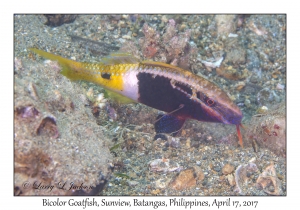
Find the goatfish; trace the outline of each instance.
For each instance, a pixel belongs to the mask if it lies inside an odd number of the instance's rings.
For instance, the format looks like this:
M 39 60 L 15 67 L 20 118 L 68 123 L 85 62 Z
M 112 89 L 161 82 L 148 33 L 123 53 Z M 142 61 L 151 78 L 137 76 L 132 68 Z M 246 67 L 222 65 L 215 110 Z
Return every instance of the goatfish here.
M 156 121 L 154 126 L 157 134 L 161 134 L 166 133 L 176 135 L 183 125 L 187 118 L 201 121 L 236 125 L 237 133 L 240 146 L 243 147 L 243 143 L 240 128 L 243 115 L 239 108 L 220 87 L 206 79 L 181 68 L 161 62 L 147 61 L 141 61 L 129 54 L 125 53 L 115 53 L 102 59 L 97 63 L 79 62 L 72 60 L 34 48 L 30 48 L 29 50 L 47 59 L 57 61 L 61 68 L 61 74 L 72 80 L 83 80 L 95 83 L 110 91 L 130 99 L 131 100 L 165 112 L 167 113 L 159 117 Z

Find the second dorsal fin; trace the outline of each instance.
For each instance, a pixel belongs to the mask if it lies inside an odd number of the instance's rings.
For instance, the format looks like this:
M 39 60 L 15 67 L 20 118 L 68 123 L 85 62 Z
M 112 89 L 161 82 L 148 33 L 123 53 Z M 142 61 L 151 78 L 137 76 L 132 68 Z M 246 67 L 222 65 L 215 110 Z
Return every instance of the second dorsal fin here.
M 128 53 L 127 53 L 115 52 L 117 53 L 113 53 L 108 56 L 101 59 L 100 63 L 104 65 L 108 65 L 125 64 L 133 64 L 141 62 L 139 60 L 139 59 Z

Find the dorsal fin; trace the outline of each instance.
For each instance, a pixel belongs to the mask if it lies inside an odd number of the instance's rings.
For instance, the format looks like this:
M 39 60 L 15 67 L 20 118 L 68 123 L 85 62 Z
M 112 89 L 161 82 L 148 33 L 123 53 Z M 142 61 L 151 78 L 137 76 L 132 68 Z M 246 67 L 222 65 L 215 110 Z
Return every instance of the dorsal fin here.
M 100 64 L 107 65 L 125 64 L 129 64 L 129 63 L 133 64 L 141 62 L 139 60 L 139 59 L 128 53 L 115 52 L 117 53 L 113 53 L 108 56 L 101 59 Z
M 147 65 L 159 67 L 169 68 L 171 69 L 175 69 L 181 71 L 183 70 L 188 71 L 179 67 L 175 66 L 165 63 L 161 62 L 157 62 L 149 60 L 144 60 L 146 61 L 142 61 L 141 63 Z

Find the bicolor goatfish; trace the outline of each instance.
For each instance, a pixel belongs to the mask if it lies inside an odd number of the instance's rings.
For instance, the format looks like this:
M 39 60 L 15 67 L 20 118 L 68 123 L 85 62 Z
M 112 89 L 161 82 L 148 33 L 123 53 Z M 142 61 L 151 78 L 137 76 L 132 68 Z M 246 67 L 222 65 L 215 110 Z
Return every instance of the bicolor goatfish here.
M 123 53 L 116 53 L 104 58 L 98 63 L 77 62 L 34 48 L 30 48 L 31 51 L 45 58 L 58 62 L 61 67 L 61 74 L 72 80 L 85 80 L 99 85 L 104 88 L 126 97 L 134 101 L 165 112 L 167 113 L 159 117 L 155 123 L 155 129 L 157 134 L 167 133 L 175 135 L 182 127 L 186 119 L 194 119 L 199 121 L 223 123 L 236 125 L 237 132 L 240 144 L 243 148 L 242 138 L 239 127 L 241 127 L 242 113 L 238 106 L 233 102 L 225 92 L 216 85 L 206 79 L 181 68 L 164 63 L 151 61 L 140 61 L 129 54 Z

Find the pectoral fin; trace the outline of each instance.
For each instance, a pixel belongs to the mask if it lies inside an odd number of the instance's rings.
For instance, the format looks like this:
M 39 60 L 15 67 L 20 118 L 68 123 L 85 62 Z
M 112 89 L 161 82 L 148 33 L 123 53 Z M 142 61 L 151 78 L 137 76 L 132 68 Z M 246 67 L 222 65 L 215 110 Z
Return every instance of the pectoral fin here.
M 110 98 L 120 104 L 129 104 L 136 103 L 135 101 L 122 95 L 115 92 L 111 91 L 107 89 L 105 89 L 105 97 Z
M 154 139 L 161 138 L 163 138 L 162 134 L 164 133 L 167 134 L 174 136 L 179 132 L 183 125 L 185 121 L 185 119 L 183 118 L 181 118 L 175 115 L 169 114 L 165 115 L 160 115 L 158 116 L 154 126 L 155 126 L 156 135 Z

